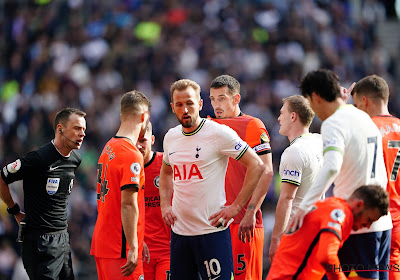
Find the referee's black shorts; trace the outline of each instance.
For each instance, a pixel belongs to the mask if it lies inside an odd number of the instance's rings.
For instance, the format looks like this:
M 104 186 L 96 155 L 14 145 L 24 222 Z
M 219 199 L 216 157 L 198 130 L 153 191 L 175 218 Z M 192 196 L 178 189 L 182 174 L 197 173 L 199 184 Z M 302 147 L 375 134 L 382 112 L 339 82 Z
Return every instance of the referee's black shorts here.
M 22 245 L 22 260 L 27 273 L 31 280 L 60 279 L 67 280 L 74 279 L 74 276 L 72 266 L 71 252 L 69 240 L 69 234 L 66 229 L 60 232 L 50 233 L 26 232 L 24 235 L 24 239 Z

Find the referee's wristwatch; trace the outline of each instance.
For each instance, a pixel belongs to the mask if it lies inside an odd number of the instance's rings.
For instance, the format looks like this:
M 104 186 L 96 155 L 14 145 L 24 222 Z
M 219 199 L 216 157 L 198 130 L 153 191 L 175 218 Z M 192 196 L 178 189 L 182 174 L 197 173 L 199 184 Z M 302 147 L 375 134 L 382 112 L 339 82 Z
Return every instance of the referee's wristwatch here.
M 16 214 L 20 213 L 20 205 L 19 207 L 18 203 L 14 203 L 16 204 L 11 208 L 7 208 L 7 212 L 11 215 L 18 215 Z

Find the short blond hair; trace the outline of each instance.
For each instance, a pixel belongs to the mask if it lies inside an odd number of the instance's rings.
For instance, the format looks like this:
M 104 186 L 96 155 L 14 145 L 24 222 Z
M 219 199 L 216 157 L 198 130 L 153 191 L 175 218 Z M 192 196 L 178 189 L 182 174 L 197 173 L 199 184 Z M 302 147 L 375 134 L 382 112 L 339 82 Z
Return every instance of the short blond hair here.
M 314 111 L 312 110 L 308 101 L 306 98 L 300 95 L 293 95 L 286 98 L 283 98 L 283 103 L 287 103 L 289 112 L 294 112 L 298 115 L 300 122 L 304 125 L 309 127 L 315 115 Z
M 180 79 L 172 84 L 170 88 L 171 98 L 171 102 L 173 102 L 173 94 L 175 90 L 176 90 L 180 91 L 185 89 L 188 87 L 192 87 L 195 91 L 196 94 L 200 101 L 201 97 L 200 96 L 201 89 L 200 85 L 194 81 L 193 81 L 189 79 Z

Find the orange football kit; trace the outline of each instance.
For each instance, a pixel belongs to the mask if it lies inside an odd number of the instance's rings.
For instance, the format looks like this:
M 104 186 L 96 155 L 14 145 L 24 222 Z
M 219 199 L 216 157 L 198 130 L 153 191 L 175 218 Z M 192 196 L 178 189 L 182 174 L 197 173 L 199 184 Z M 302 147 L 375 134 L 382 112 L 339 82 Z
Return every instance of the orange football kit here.
M 388 177 L 387 191 L 389 194 L 390 207 L 389 208 L 392 219 L 393 226 L 391 240 L 391 245 L 389 269 L 389 280 L 400 279 L 400 179 L 398 175 L 400 164 L 400 119 L 397 118 L 391 115 L 377 115 L 379 116 L 372 117 L 372 119 L 382 134 L 383 150 L 385 165 Z
M 340 262 L 337 254 L 339 249 L 350 234 L 353 224 L 353 215 L 350 207 L 343 199 L 332 197 L 325 200 L 317 202 L 312 210 L 305 216 L 303 226 L 295 232 L 291 234 L 283 234 L 278 248 L 266 279 L 271 280 L 283 279 L 314 280 L 321 279 L 326 274 L 329 279 L 347 279 L 343 271 L 347 269 L 340 266 Z
M 244 208 L 240 211 L 238 215 L 234 217 L 234 221 L 230 226 L 235 274 L 235 280 L 255 280 L 262 279 L 263 255 L 264 237 L 264 233 L 261 210 L 259 208 L 256 214 L 256 226 L 253 241 L 244 243 L 239 240 L 238 235 L 239 225 L 245 214 L 246 204 Z M 218 119 L 214 118 L 213 120 L 221 124 L 227 125 L 237 132 L 240 138 L 244 140 L 259 155 L 265 154 L 271 152 L 270 141 L 269 135 L 262 121 L 249 115 L 242 114 L 237 118 Z M 246 171 L 246 167 L 237 161 L 230 158 L 226 174 L 225 185 L 227 205 L 232 204 L 242 188 Z
M 132 279 L 136 280 L 143 279 L 143 271 L 142 256 L 144 233 L 144 179 L 143 156 L 130 139 L 123 137 L 113 137 L 106 144 L 101 154 L 98 162 L 97 189 L 97 205 L 98 215 L 93 235 L 91 247 L 91 255 L 95 256 L 99 279 Z M 138 199 L 139 215 L 137 228 L 138 246 L 138 264 L 134 272 L 128 277 L 122 277 L 121 268 L 126 262 L 126 258 L 129 248 L 123 229 L 121 217 L 121 192 L 129 188 L 136 188 L 138 191 L 137 201 Z

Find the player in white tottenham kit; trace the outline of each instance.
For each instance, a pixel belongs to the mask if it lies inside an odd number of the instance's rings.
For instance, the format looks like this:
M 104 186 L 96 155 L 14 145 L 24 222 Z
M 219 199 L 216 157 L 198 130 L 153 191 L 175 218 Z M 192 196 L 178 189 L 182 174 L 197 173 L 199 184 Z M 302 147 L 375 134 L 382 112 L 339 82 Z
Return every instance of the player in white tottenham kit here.
M 314 180 L 317 173 L 322 165 L 323 160 L 322 149 L 322 138 L 320 134 L 314 133 L 309 133 L 309 127 L 315 115 L 311 108 L 307 99 L 300 95 L 294 95 L 284 99 L 278 120 L 280 124 L 279 134 L 289 137 L 290 146 L 285 149 L 281 157 L 279 172 L 281 179 L 281 188 L 280 195 L 276 209 L 275 219 L 275 223 L 271 238 L 269 253 L 269 258 L 271 262 L 280 242 L 281 236 L 285 230 L 289 221 L 289 217 L 293 216 L 303 198 Z
M 346 105 L 341 97 L 339 80 L 336 74 L 328 70 L 319 70 L 308 73 L 301 83 L 300 89 L 302 93 L 310 102 L 311 107 L 319 118 L 323 121 L 321 132 L 323 139 L 324 162 L 312 186 L 305 196 L 296 213 L 290 222 L 289 230 L 293 231 L 302 225 L 303 218 L 308 210 L 329 187 L 334 182 L 335 186 L 333 190 L 334 196 L 347 199 L 353 191 L 362 185 L 373 184 L 379 185 L 386 190 L 387 178 L 383 156 L 381 134 L 369 116 L 364 112 L 351 105 Z M 391 219 L 390 215 L 385 215 L 372 224 L 370 228 L 356 231 L 350 237 L 339 252 L 339 257 L 342 264 L 358 264 L 357 273 L 359 278 L 378 279 L 387 279 L 387 272 L 377 270 L 385 270 L 389 259 Z
M 200 97 L 200 85 L 190 80 L 184 79 L 173 83 L 171 87 L 171 107 L 181 124 L 167 132 L 164 139 L 164 151 L 163 164 L 160 175 L 160 195 L 162 215 L 166 224 L 172 227 L 171 246 L 171 280 L 177 280 L 197 279 L 200 272 L 202 279 L 233 279 L 233 266 L 231 240 L 228 225 L 250 198 L 265 167 L 261 160 L 251 148 L 230 128 L 205 119 L 200 118 L 199 113 L 202 107 L 202 101 Z M 229 157 L 235 158 L 248 167 L 243 187 L 236 200 L 230 205 L 225 207 L 225 176 Z M 173 191 L 172 207 L 171 200 Z

